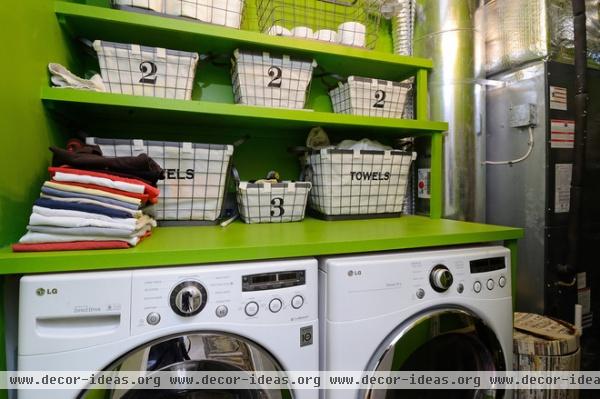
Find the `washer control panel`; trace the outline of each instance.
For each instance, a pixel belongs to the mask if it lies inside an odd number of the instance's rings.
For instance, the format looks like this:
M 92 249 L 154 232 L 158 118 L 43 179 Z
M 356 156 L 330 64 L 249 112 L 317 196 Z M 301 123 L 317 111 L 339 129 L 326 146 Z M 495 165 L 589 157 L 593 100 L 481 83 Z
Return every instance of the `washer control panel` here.
M 249 323 L 264 324 L 301 322 L 315 319 L 317 315 L 317 265 L 314 259 L 277 261 L 252 264 L 202 266 L 182 268 L 143 270 L 133 271 L 132 290 L 132 310 L 131 325 L 132 333 L 138 333 L 177 324 L 205 322 L 209 321 L 221 323 Z

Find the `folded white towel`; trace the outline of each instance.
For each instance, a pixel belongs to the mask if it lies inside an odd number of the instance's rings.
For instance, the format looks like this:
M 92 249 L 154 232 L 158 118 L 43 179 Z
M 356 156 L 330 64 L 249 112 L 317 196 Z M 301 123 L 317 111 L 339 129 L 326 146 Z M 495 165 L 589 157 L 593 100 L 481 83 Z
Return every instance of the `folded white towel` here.
M 46 208 L 39 206 L 33 206 L 33 213 L 49 217 L 67 217 L 85 219 L 91 219 L 109 222 L 121 225 L 126 228 L 133 228 L 139 219 L 131 218 L 115 218 L 101 214 L 86 212 L 70 210 Z
M 68 173 L 60 172 L 56 172 L 53 178 L 54 180 L 64 182 L 72 182 L 88 184 L 93 184 L 99 186 L 106 187 L 123 191 L 142 194 L 143 194 L 146 188 L 142 185 L 119 181 L 115 181 L 110 179 L 101 177 Z
M 94 236 L 76 236 L 70 235 L 50 234 L 31 232 L 27 232 L 19 241 L 19 243 L 26 244 L 51 243 L 56 243 L 80 241 L 121 241 L 126 242 L 132 246 L 135 246 L 140 241 L 139 237 L 126 238 L 120 237 Z
M 38 225 L 62 227 L 105 227 L 110 228 L 125 229 L 133 233 L 133 232 L 142 228 L 146 225 L 156 226 L 156 222 L 145 214 L 140 219 L 120 219 L 129 221 L 125 223 L 119 222 L 77 217 L 46 216 L 35 212 L 30 215 L 29 225 Z M 131 220 L 136 221 L 131 224 Z
M 100 75 L 96 74 L 90 80 L 83 79 L 75 75 L 62 65 L 57 63 L 49 63 L 48 68 L 51 74 L 51 81 L 54 86 L 62 88 L 66 88 L 85 89 L 103 92 L 107 91 Z

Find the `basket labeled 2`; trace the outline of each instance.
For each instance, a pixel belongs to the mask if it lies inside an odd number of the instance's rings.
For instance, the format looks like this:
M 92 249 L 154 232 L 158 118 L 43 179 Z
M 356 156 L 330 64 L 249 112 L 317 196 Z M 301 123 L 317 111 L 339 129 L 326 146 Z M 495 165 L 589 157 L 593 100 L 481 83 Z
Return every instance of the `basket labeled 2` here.
M 277 56 L 264 52 L 252 52 L 237 49 L 234 54 L 232 73 L 232 80 L 235 102 L 239 104 L 295 109 L 303 109 L 309 93 L 313 70 L 317 65 L 314 60 L 297 58 L 286 55 Z
M 158 182 L 160 193 L 159 201 L 154 210 L 156 220 L 162 221 L 161 225 L 172 224 L 186 224 L 173 222 L 207 221 L 214 222 L 220 217 L 225 197 L 230 160 L 233 153 L 233 146 L 229 145 L 155 141 L 112 139 L 88 138 L 86 143 L 98 145 L 105 156 L 135 156 L 145 152 L 165 169 L 165 179 Z
M 254 183 L 240 180 L 237 170 L 233 167 L 232 171 L 236 182 L 237 201 L 239 213 L 244 222 L 249 224 L 256 223 L 271 223 L 294 222 L 303 220 L 305 215 L 307 199 L 312 186 L 310 182 L 296 182 L 286 181 L 278 182 L 258 181 Z
M 309 151 L 305 157 L 306 168 L 313 185 L 310 195 L 309 206 L 317 216 L 329 220 L 356 219 L 378 217 L 396 217 L 402 214 L 411 162 L 416 158 L 416 153 L 393 150 L 322 149 Z
M 161 14 L 177 17 L 182 17 L 203 22 L 240 29 L 244 2 L 243 0 L 112 0 L 113 7 L 126 10 L 148 12 L 148 10 Z
M 134 44 L 124 44 L 95 40 L 93 46 L 98 55 L 102 78 L 110 93 L 149 96 L 173 99 L 191 99 L 194 77 L 199 55 L 196 53 L 142 46 Z
M 340 82 L 338 87 L 329 92 L 335 113 L 392 118 L 403 118 L 408 96 L 412 86 L 409 82 L 398 82 L 374 79 L 354 76 L 350 76 L 344 84 Z
M 279 36 L 292 36 L 305 39 L 311 39 L 351 46 L 373 49 L 376 45 L 378 36 L 381 15 L 380 10 L 380 2 L 373 0 L 257 0 L 257 12 L 259 29 L 264 33 Z

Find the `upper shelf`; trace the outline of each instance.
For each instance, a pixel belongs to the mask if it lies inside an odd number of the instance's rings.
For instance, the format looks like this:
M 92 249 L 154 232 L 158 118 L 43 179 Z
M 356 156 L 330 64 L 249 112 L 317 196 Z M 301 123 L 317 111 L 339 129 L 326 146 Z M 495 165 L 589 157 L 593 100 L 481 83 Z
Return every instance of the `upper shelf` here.
M 101 7 L 58 1 L 55 5 L 55 11 L 60 22 L 69 34 L 75 37 L 82 37 L 92 40 L 98 39 L 112 41 L 138 44 L 204 53 L 232 54 L 234 49 L 239 47 L 251 50 L 272 51 L 313 57 L 321 67 L 328 71 L 343 75 L 353 75 L 392 80 L 402 80 L 415 74 L 418 69 L 432 69 L 433 63 L 428 59 L 398 55 L 309 40 L 271 36 L 256 32 L 241 30 L 187 20 L 112 9 Z
M 123 250 L 82 251 L 27 253 L 12 253 L 9 247 L 0 249 L 0 274 L 33 273 L 120 268 L 214 263 L 221 262 L 351 253 L 472 244 L 518 239 L 524 234 L 522 229 L 415 216 L 404 216 L 399 218 L 358 220 L 330 222 L 307 218 L 303 222 L 293 223 L 256 224 L 248 225 L 238 221 L 225 228 L 218 226 L 186 227 L 158 227 L 152 236 L 135 248 Z
M 61 114 L 66 118 L 86 123 L 103 118 L 124 121 L 135 121 L 147 123 L 166 121 L 182 125 L 200 123 L 204 126 L 213 126 L 243 128 L 252 128 L 299 129 L 304 132 L 315 126 L 333 129 L 351 129 L 355 131 L 365 130 L 400 135 L 414 136 L 446 131 L 448 123 L 440 122 L 360 116 L 311 111 L 283 109 L 189 100 L 175 100 L 144 96 L 138 96 L 104 93 L 81 90 L 44 87 L 42 91 L 42 99 L 50 109 Z

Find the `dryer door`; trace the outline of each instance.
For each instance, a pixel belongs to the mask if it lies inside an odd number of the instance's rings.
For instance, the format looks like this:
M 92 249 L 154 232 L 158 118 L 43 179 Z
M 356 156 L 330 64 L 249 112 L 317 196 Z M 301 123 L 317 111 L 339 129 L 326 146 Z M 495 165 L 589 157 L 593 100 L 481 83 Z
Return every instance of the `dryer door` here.
M 169 371 L 176 372 L 178 377 L 186 377 L 187 372 L 200 371 L 213 372 L 228 371 L 283 371 L 282 366 L 266 349 L 240 336 L 222 332 L 196 332 L 166 337 L 145 344 L 126 354 L 105 369 L 107 375 L 117 371 L 144 371 L 147 376 L 151 378 L 153 373 L 160 371 Z M 79 399 L 91 399 L 95 398 L 112 399 L 275 399 L 292 398 L 291 390 L 245 390 L 223 389 L 206 390 L 182 388 L 177 390 L 155 389 L 150 390 L 134 389 L 129 390 L 117 389 L 101 390 L 89 385 L 87 390 L 80 393 Z
M 432 309 L 419 314 L 397 327 L 383 342 L 371 360 L 367 370 L 378 372 L 405 371 L 506 371 L 506 366 L 502 347 L 494 332 L 477 316 L 467 309 L 451 307 Z M 499 390 L 494 391 L 486 390 L 387 390 L 364 387 L 359 398 L 371 399 L 417 398 L 422 399 L 434 398 L 455 399 L 504 398 L 504 392 Z

